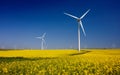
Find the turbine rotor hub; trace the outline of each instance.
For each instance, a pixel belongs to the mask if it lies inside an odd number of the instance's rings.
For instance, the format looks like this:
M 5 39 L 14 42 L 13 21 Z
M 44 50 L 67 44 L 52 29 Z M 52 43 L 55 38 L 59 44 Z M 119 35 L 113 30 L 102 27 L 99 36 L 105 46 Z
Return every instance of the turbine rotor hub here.
M 78 22 L 80 22 L 80 19 L 77 19 Z

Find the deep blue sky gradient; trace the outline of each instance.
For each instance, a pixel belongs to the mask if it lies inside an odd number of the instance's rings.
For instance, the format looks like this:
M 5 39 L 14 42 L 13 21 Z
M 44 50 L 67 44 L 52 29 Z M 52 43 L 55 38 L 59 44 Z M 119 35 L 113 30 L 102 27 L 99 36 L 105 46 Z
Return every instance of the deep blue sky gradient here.
M 54 48 L 54 49 L 59 48 L 77 48 L 77 21 L 63 14 L 65 12 L 72 14 L 79 17 L 83 15 L 88 9 L 92 9 L 91 10 L 82 20 L 87 36 L 85 37 L 81 30 L 81 44 L 82 48 L 110 48 L 114 47 L 116 48 L 120 48 L 120 1 L 118 0 L 89 0 L 91 1 L 85 0 L 0 0 L 0 47 L 7 48 L 40 48 L 40 44 L 41 40 L 35 38 L 35 37 L 40 36 L 45 32 L 46 32 L 46 36 L 45 41 L 46 39 L 47 46 L 49 49 Z

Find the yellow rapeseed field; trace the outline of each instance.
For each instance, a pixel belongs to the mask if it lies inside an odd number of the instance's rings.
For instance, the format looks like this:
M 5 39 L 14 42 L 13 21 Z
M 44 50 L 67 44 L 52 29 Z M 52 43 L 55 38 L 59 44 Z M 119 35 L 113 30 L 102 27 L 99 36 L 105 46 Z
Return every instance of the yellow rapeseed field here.
M 0 57 L 57 57 L 64 56 L 68 54 L 72 54 L 77 53 L 79 52 L 76 50 L 69 50 L 65 49 L 67 50 L 12 50 L 0 51 Z
M 0 51 L 0 75 L 120 75 L 120 49 L 86 49 L 88 50 L 83 50 L 80 52 L 79 52 L 76 50 L 14 50 Z

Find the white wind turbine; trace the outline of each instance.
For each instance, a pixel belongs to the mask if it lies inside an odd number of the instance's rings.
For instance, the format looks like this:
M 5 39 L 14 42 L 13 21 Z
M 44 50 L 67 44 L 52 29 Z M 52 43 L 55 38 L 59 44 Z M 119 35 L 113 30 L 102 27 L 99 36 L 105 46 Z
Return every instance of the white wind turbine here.
M 91 10 L 89 9 L 88 11 L 83 14 L 80 18 L 67 13 L 64 13 L 64 14 L 69 16 L 77 20 L 78 24 L 78 49 L 80 53 L 80 27 L 81 27 L 84 34 L 86 37 L 86 34 L 84 28 L 82 24 L 82 21 L 81 21 L 86 14 Z
M 35 38 L 41 39 L 41 49 L 43 50 L 45 45 L 46 48 L 45 44 L 46 46 L 45 38 L 44 40 L 46 33 L 44 33 L 41 37 L 37 37 Z

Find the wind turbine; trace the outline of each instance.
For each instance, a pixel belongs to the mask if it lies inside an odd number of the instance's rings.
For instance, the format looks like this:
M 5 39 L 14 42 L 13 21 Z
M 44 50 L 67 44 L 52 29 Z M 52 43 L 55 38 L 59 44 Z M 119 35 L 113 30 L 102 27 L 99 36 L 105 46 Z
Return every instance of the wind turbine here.
M 67 13 L 64 13 L 64 14 L 73 18 L 77 20 L 78 24 L 78 49 L 80 53 L 80 27 L 81 27 L 84 34 L 86 37 L 86 34 L 84 28 L 82 24 L 82 21 L 81 21 L 84 17 L 90 10 L 90 9 L 84 13 L 80 18 Z
M 35 38 L 41 39 L 41 48 L 43 51 L 44 48 L 45 43 L 46 44 L 44 37 L 45 38 L 46 33 L 44 33 L 41 37 L 37 37 Z

